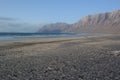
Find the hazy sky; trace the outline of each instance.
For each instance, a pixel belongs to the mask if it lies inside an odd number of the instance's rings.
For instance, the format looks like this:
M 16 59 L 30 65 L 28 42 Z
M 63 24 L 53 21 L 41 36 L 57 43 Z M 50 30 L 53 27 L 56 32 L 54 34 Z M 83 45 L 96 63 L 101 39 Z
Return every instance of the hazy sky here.
M 116 10 L 120 9 L 120 0 L 0 0 L 0 17 L 8 17 L 20 20 L 21 21 L 33 23 L 45 23 L 58 22 L 62 22 L 73 23 L 77 21 L 84 16 L 88 15 L 89 14 L 93 14 L 107 12 Z

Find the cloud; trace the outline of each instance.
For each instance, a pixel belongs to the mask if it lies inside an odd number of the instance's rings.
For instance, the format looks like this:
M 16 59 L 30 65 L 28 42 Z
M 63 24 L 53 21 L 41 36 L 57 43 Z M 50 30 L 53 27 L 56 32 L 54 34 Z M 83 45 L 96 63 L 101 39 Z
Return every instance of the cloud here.
M 0 17 L 0 32 L 37 32 L 38 30 L 42 25 L 39 25 L 39 26 L 36 24 L 25 23 L 14 20 L 16 19 L 4 17 Z
M 6 17 L 0 17 L 0 21 L 13 21 L 17 19 Z
M 4 23 L 0 24 L 0 32 L 36 32 L 39 28 L 40 27 L 32 24 L 29 24 L 25 23 L 27 24 L 23 23 Z

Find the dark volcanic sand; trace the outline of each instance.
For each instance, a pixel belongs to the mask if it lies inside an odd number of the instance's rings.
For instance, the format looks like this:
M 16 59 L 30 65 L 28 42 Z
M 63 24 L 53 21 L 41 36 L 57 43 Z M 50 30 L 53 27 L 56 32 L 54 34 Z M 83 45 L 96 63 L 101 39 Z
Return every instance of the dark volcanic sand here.
M 120 80 L 120 36 L 118 35 L 116 36 L 110 36 L 98 37 L 75 39 L 61 40 L 49 42 L 26 42 L 12 43 L 8 45 L 1 45 L 0 48 L 0 80 Z

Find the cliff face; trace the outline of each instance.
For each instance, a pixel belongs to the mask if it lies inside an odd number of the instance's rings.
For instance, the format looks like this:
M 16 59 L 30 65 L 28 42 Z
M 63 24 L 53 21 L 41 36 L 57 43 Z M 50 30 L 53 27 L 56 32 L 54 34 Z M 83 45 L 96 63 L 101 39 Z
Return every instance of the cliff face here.
M 85 17 L 84 17 L 79 21 L 73 24 L 59 23 L 51 24 L 43 26 L 44 27 L 40 29 L 39 32 L 45 32 L 43 33 L 50 32 L 55 32 L 60 33 L 62 32 L 69 33 L 73 32 L 71 33 L 120 33 L 120 10 L 116 11 L 107 13 L 92 15 L 89 15 Z
M 95 33 L 120 33 L 120 11 L 113 11 L 115 12 L 100 14 L 94 15 L 90 15 L 83 18 L 78 22 L 72 25 L 72 29 L 68 31 L 75 32 L 80 33 L 78 32 L 82 33 L 80 32 Z

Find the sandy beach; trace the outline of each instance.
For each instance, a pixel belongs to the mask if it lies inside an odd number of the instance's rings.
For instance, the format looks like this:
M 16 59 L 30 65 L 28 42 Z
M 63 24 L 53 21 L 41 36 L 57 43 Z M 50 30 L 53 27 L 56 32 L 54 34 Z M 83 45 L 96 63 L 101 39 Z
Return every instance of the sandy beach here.
M 22 40 L 6 41 L 0 41 L 0 80 L 120 80 L 120 35 L 107 35 L 109 36 L 89 37 L 82 38 L 78 37 L 72 37 L 64 38 L 66 37 L 54 38 L 47 37 L 41 38 L 27 38 Z

